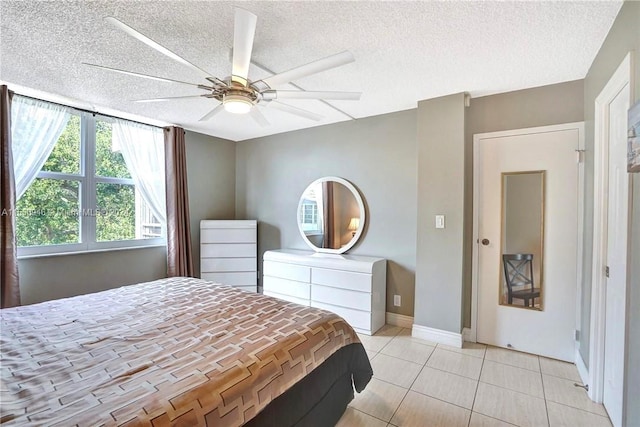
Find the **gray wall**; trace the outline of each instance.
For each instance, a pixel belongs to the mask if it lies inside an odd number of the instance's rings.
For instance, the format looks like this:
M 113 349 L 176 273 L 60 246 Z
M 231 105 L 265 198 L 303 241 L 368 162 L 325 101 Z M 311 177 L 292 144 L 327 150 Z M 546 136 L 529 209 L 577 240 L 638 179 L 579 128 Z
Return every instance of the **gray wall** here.
M 134 283 L 143 282 L 161 278 L 166 276 L 166 247 L 161 247 L 120 250 L 71 255 L 51 256 L 19 260 L 21 301 L 23 305 L 100 291 Z
M 19 260 L 20 287 L 22 303 L 27 304 L 100 291 L 129 284 L 148 281 L 166 277 L 166 247 L 153 247 L 68 255 L 50 256 Z M 221 140 L 191 132 L 186 132 L 187 164 L 190 204 L 192 243 L 196 273 L 199 273 L 199 219 L 233 219 L 235 207 L 235 148 L 233 142 Z
M 464 302 L 463 310 L 465 327 L 471 327 L 471 286 L 472 268 L 471 264 L 473 240 L 472 231 L 473 219 L 472 215 L 473 185 L 472 179 L 473 175 L 473 134 L 575 122 L 584 121 L 584 86 L 582 80 L 561 83 L 471 99 L 471 104 L 466 113 L 465 122 L 466 145 L 465 204 L 468 208 L 465 212 L 465 237 Z
M 465 118 L 464 93 L 419 102 L 417 114 L 417 157 L 418 161 L 417 218 L 420 225 L 417 231 L 416 262 L 416 283 L 415 288 L 416 300 L 414 324 L 456 333 L 460 333 L 462 328 L 462 308 L 464 237 L 464 213 L 465 139 L 464 128 Z M 445 215 L 445 229 L 435 229 L 435 214 Z
M 429 192 L 437 186 L 418 172 L 429 174 L 429 159 L 435 159 L 433 151 L 424 151 L 417 161 L 418 109 L 283 134 L 237 143 L 236 188 L 236 218 L 259 219 L 259 257 L 266 250 L 284 248 L 308 249 L 298 232 L 295 215 L 299 196 L 310 182 L 321 176 L 334 175 L 349 179 L 363 193 L 370 219 L 364 239 L 349 252 L 355 254 L 381 256 L 389 259 L 387 299 L 387 311 L 419 317 L 413 310 L 414 283 L 417 268 L 434 269 L 438 264 L 428 257 L 417 258 L 417 245 L 411 248 L 411 242 L 429 238 L 427 232 L 435 232 L 433 226 L 435 211 L 427 216 L 422 213 L 425 209 L 437 209 L 437 205 L 431 205 Z M 451 295 L 452 299 L 446 305 L 425 288 L 423 298 L 441 302 L 438 307 L 450 314 L 452 309 L 463 316 L 463 326 L 470 326 L 472 215 L 472 135 L 477 133 L 583 121 L 583 81 L 575 81 L 472 99 L 470 108 L 454 119 L 441 112 L 443 120 L 451 122 L 455 132 L 465 128 L 463 151 L 445 144 L 438 144 L 444 155 L 465 160 L 455 169 L 449 169 L 444 175 L 433 174 L 435 179 L 443 178 L 441 195 L 449 197 L 461 185 L 459 180 L 464 175 L 464 209 L 463 240 L 464 257 L 457 274 L 462 274 L 464 297 Z M 447 228 L 440 235 L 447 236 L 444 243 L 457 245 L 456 236 L 451 242 L 453 218 L 447 215 Z M 400 310 L 392 305 L 392 294 L 401 294 L 403 303 Z M 452 320 L 449 327 L 460 332 L 459 321 Z M 421 228 L 416 226 L 418 217 L 423 220 Z M 425 321 L 422 325 L 437 327 Z M 461 102 L 463 98 L 460 93 L 456 99 Z M 463 305 L 461 312 L 458 308 L 461 300 Z M 418 214 L 419 202 L 423 210 Z
M 216 138 L 193 132 L 187 131 L 185 137 L 187 148 L 187 164 L 190 218 L 190 226 L 193 254 L 194 271 L 196 277 L 200 277 L 200 221 L 204 219 L 235 219 L 235 190 L 236 162 L 235 143 L 227 140 Z
M 414 298 L 416 219 L 416 168 L 415 151 L 416 129 L 416 110 L 401 112 L 276 135 L 237 143 L 236 213 L 238 218 L 257 219 L 259 223 L 259 259 L 266 250 L 285 248 L 309 249 L 298 232 L 296 214 L 299 197 L 311 182 L 323 176 L 338 176 L 350 181 L 360 192 L 365 202 L 367 212 L 367 225 L 362 239 L 349 253 L 387 258 L 387 311 L 409 316 L 413 316 Z M 393 294 L 402 295 L 402 307 L 393 307 Z
M 591 278 L 593 230 L 593 209 L 594 133 L 595 99 L 604 87 L 623 59 L 629 51 L 635 50 L 635 101 L 640 100 L 640 3 L 627 1 L 623 5 L 614 23 L 601 48 L 593 62 L 585 79 L 585 100 L 584 107 L 586 148 L 587 152 L 585 170 L 585 193 L 586 197 L 585 212 L 584 239 L 586 249 L 583 258 L 585 267 L 582 308 L 586 315 L 583 319 L 580 347 L 580 353 L 585 363 L 589 363 L 589 331 L 591 295 Z M 632 180 L 632 202 L 630 244 L 631 250 L 629 256 L 631 261 L 627 307 L 628 316 L 625 391 L 625 426 L 640 426 L 640 406 L 636 403 L 640 392 L 640 309 L 640 222 L 640 176 L 634 174 Z

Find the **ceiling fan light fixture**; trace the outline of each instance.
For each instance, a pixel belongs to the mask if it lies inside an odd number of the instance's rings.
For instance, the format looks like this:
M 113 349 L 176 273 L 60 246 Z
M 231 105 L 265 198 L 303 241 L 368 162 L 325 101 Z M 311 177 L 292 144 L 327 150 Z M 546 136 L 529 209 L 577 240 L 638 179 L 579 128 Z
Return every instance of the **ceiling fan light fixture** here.
M 223 103 L 224 109 L 228 112 L 236 114 L 244 114 L 249 113 L 253 105 L 253 103 L 246 96 L 233 94 L 226 94 L 223 99 Z

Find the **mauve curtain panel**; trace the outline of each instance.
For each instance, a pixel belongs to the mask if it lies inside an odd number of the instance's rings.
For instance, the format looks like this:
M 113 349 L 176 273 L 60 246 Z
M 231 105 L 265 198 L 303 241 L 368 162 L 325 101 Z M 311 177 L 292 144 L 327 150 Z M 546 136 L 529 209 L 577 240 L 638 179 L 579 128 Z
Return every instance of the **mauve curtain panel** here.
M 167 277 L 185 276 L 194 277 L 192 254 L 187 177 L 186 160 L 185 131 L 179 127 L 165 127 L 164 131 L 166 175 L 167 243 Z
M 335 225 L 334 192 L 333 182 L 327 181 L 322 183 L 323 187 L 322 187 L 324 218 L 323 216 L 324 226 L 324 231 L 323 248 L 339 249 L 339 241 L 336 240 L 335 235 Z
M 0 140 L 0 249 L 0 275 L 1 297 L 0 304 L 2 308 L 12 307 L 20 305 L 19 277 L 17 259 L 17 244 L 15 230 L 15 212 L 16 204 L 14 175 L 12 157 L 10 113 L 11 94 L 6 85 L 1 85 L 0 90 L 0 127 L 1 131 Z

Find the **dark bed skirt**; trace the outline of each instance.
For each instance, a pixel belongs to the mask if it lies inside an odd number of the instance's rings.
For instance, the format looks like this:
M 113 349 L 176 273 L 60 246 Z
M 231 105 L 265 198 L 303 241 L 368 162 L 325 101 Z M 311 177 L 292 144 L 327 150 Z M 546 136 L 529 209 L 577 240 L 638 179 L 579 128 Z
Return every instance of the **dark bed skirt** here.
M 331 356 L 317 368 L 286 392 L 274 400 L 255 417 L 245 424 L 245 427 L 333 427 L 340 419 L 349 403 L 354 397 L 354 389 L 359 392 L 363 390 L 373 374 L 365 349 L 359 342 L 342 348 Z

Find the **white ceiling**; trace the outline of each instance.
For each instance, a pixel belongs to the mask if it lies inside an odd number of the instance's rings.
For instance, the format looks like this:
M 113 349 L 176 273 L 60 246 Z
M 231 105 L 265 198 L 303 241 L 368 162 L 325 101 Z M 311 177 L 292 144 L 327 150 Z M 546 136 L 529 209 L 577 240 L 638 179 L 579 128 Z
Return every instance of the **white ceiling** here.
M 230 74 L 229 52 L 232 45 L 234 6 L 238 5 L 259 16 L 252 58 L 277 73 L 347 49 L 355 55 L 356 62 L 295 81 L 305 90 L 362 91 L 361 101 L 330 101 L 354 119 L 414 108 L 419 100 L 467 91 L 473 97 L 583 78 L 621 7 L 622 1 L 435 2 L 313 1 L 286 2 L 282 1 L 233 2 L 203 1 L 0 1 L 0 6 L 0 79 L 18 88 L 29 88 L 64 97 L 103 112 L 121 112 L 236 141 L 352 119 L 318 101 L 286 101 L 324 116 L 320 123 L 271 109 L 262 109 L 271 125 L 263 129 L 249 117 L 222 112 L 208 122 L 197 121 L 218 102 L 204 98 L 143 104 L 131 102 L 136 99 L 199 94 L 200 90 L 182 85 L 148 80 L 91 68 L 80 63 L 85 62 L 202 84 L 201 76 L 116 29 L 102 19 L 111 15 L 222 79 Z M 269 76 L 254 66 L 248 75 L 252 81 Z

